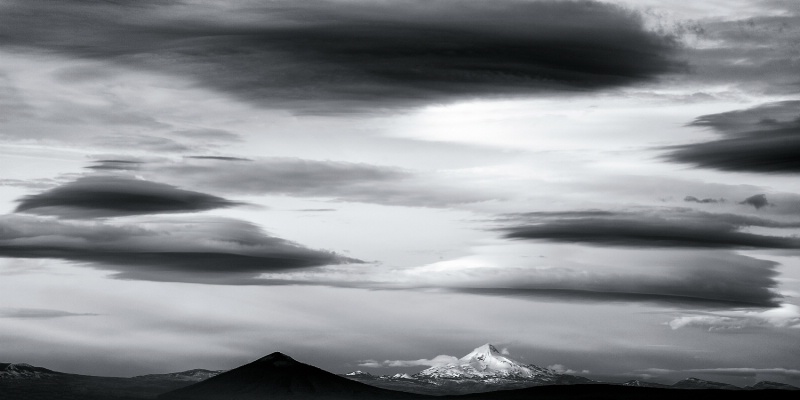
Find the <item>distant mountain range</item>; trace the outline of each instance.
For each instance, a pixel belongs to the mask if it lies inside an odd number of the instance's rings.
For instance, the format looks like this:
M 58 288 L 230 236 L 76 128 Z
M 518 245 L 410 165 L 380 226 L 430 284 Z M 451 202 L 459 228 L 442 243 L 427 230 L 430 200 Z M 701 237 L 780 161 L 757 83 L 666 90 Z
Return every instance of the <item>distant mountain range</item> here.
M 151 399 L 170 400 L 244 400 L 258 399 L 391 400 L 507 400 L 520 399 L 555 400 L 578 399 L 612 399 L 631 400 L 645 398 L 649 400 L 666 399 L 697 400 L 720 396 L 726 400 L 751 399 L 795 399 L 797 387 L 775 382 L 763 382 L 743 388 L 721 383 L 689 378 L 668 386 L 644 381 L 629 381 L 622 384 L 600 383 L 529 364 L 523 365 L 501 354 L 494 346 L 484 345 L 451 364 L 432 367 L 415 374 L 399 374 L 388 376 L 376 376 L 359 371 L 343 375 L 336 375 L 297 361 L 281 353 L 272 353 L 253 362 L 228 371 L 194 370 L 173 373 L 144 375 L 131 378 L 96 377 L 63 373 L 27 364 L 0 363 L 0 399 L 117 400 Z
M 204 380 L 223 371 L 193 370 L 173 373 L 148 375 L 129 378 L 88 376 L 84 375 L 63 373 L 22 363 L 0 363 L 0 399 L 5 400 L 30 399 L 53 400 L 103 400 L 154 399 L 157 395 Z

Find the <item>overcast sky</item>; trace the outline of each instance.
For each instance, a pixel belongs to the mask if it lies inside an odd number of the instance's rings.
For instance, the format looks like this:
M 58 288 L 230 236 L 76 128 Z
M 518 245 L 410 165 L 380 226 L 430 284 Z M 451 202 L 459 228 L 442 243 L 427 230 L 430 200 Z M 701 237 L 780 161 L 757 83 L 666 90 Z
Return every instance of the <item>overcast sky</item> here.
M 578 371 L 589 378 L 622 381 L 636 378 L 668 383 L 691 376 L 743 385 L 766 379 L 800 385 L 800 81 L 800 4 L 792 0 L 661 1 L 471 0 L 312 0 L 308 1 L 4 0 L 0 8 L 0 362 L 25 362 L 66 372 L 118 376 L 207 368 L 229 369 L 277 350 L 339 374 L 359 369 L 376 374 L 416 371 L 491 341 L 520 361 Z

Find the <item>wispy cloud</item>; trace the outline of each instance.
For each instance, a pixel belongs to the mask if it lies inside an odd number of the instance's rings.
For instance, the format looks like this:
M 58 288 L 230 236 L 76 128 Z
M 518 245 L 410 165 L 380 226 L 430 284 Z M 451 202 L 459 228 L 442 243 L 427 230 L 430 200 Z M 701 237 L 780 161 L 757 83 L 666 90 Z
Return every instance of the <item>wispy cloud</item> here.
M 325 198 L 337 201 L 370 203 L 388 205 L 428 207 L 444 207 L 452 205 L 485 201 L 500 197 L 499 193 L 477 192 L 465 185 L 454 184 L 444 177 L 433 172 L 426 174 L 396 167 L 339 161 L 276 157 L 254 159 L 249 162 L 211 162 L 217 159 L 187 159 L 180 163 L 149 164 L 148 169 L 139 173 L 157 180 L 164 180 L 195 188 L 232 194 L 255 195 L 265 194 Z
M 574 370 L 567 367 L 561 364 L 554 364 L 552 365 L 547 366 L 547 368 L 552 370 L 560 374 L 574 374 L 581 373 L 586 374 L 592 372 L 588 370 Z
M 458 357 L 446 355 L 439 355 L 431 359 L 405 360 L 386 360 L 382 361 L 370 360 L 365 360 L 358 364 L 359 366 L 375 368 L 388 367 L 423 367 L 442 366 L 450 364 L 455 364 L 459 361 Z
M 63 317 L 90 316 L 96 316 L 100 314 L 88 313 L 77 313 L 60 310 L 31 308 L 0 308 L 0 318 L 36 319 L 62 318 Z

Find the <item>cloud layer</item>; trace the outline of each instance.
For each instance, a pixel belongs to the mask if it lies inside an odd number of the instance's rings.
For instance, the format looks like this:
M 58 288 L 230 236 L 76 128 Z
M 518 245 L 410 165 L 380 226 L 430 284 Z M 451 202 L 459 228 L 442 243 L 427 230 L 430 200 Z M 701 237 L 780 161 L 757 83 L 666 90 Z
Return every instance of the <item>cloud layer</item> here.
M 726 171 L 768 173 L 800 173 L 800 160 L 797 156 L 800 152 L 800 101 L 785 101 L 766 104 L 749 109 L 701 116 L 689 125 L 693 126 L 706 127 L 724 136 L 723 139 L 671 147 L 666 157 L 673 162 L 686 163 L 701 167 Z
M 120 176 L 87 176 L 35 195 L 27 196 L 21 199 L 15 211 L 43 215 L 54 215 L 70 217 L 102 217 L 147 214 L 193 212 L 229 207 L 241 204 L 222 198 L 198 192 L 185 190 L 166 184 Z
M 643 247 L 733 248 L 755 248 L 800 249 L 800 239 L 790 236 L 776 236 L 752 233 L 740 230 L 745 227 L 800 228 L 800 222 L 781 222 L 763 218 L 732 214 L 718 214 L 694 211 L 687 209 L 672 209 L 614 213 L 605 216 L 580 213 L 566 216 L 562 213 L 554 215 L 533 213 L 522 214 L 530 223 L 501 228 L 506 232 L 504 237 L 510 239 L 542 240 L 555 242 L 580 243 L 608 246 Z
M 0 23 L 4 28 L 0 45 L 31 47 L 84 58 L 100 59 L 194 78 L 197 83 L 257 104 L 322 112 L 415 105 L 464 97 L 516 95 L 548 91 L 596 90 L 649 80 L 666 73 L 683 70 L 683 65 L 672 58 L 676 46 L 673 38 L 647 31 L 639 15 L 618 6 L 594 1 L 510 1 L 491 5 L 476 0 L 458 1 L 451 0 L 380 2 L 313 1 L 299 3 L 287 1 L 225 6 L 194 2 L 165 5 L 160 2 L 11 1 L 3 4 Z
M 323 265 L 361 262 L 329 251 L 310 249 L 284 239 L 268 235 L 252 224 L 236 220 L 217 218 L 186 218 L 126 221 L 122 222 L 93 222 L 71 221 L 16 215 L 0 216 L 0 257 L 27 258 L 51 258 L 89 264 L 101 269 L 118 271 L 117 278 L 229 284 L 260 284 L 251 279 L 263 272 L 309 268 Z
M 358 364 L 359 366 L 375 368 L 386 367 L 424 367 L 441 366 L 458 363 L 459 358 L 457 357 L 446 355 L 439 355 L 431 359 L 403 360 L 383 360 L 385 361 L 367 360 L 363 361 Z
M 310 284 L 377 289 L 428 290 L 562 302 L 614 302 L 667 304 L 671 306 L 712 308 L 725 307 L 776 307 L 781 296 L 775 292 L 778 263 L 721 250 L 675 249 L 643 249 L 589 248 L 572 244 L 546 245 L 512 243 L 485 247 L 473 255 L 405 269 L 354 269 L 346 267 L 321 268 L 308 273 L 267 274 L 269 278 L 289 284 Z

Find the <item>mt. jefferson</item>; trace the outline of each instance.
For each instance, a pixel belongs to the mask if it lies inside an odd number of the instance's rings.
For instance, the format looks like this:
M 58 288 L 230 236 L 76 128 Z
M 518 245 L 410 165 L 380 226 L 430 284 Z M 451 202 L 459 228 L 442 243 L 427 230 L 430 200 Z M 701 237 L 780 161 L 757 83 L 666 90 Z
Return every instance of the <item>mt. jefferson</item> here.
M 359 371 L 347 374 L 347 378 L 389 389 L 425 394 L 450 394 L 479 392 L 504 389 L 556 384 L 581 384 L 594 382 L 586 378 L 562 374 L 550 369 L 531 364 L 524 365 L 503 355 L 494 345 L 486 343 L 453 363 L 431 367 L 412 375 L 402 374 L 377 376 Z

